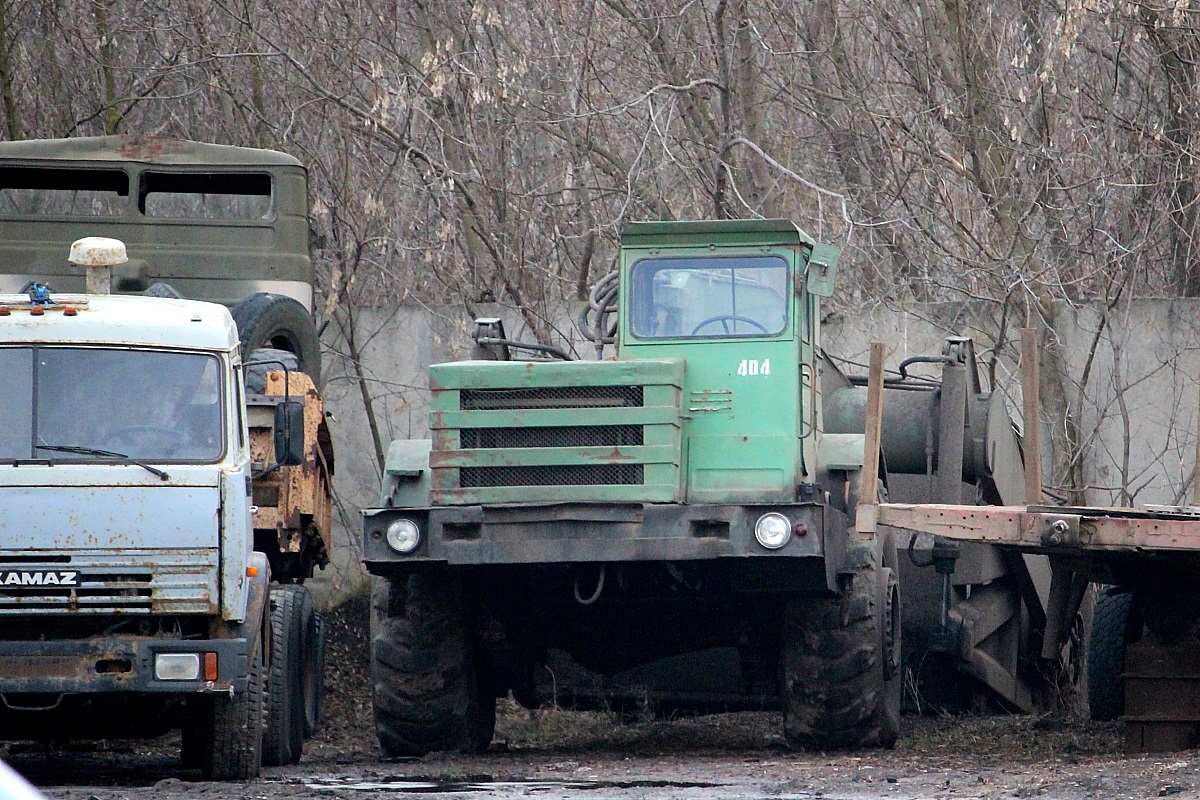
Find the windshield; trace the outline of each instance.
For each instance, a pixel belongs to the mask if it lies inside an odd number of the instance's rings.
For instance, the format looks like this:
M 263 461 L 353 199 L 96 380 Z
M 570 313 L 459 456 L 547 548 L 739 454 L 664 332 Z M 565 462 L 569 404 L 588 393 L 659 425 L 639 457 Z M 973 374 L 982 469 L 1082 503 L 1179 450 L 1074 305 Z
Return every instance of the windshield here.
M 0 375 L 4 375 L 5 389 L 0 394 L 0 460 L 111 461 L 123 458 L 159 462 L 217 462 L 224 453 L 219 360 L 214 355 L 125 349 L 54 347 L 0 347 Z
M 728 257 L 650 258 L 636 262 L 632 273 L 630 306 L 633 333 L 640 338 L 670 338 L 759 336 L 780 334 L 788 325 L 788 263 L 780 256 L 733 256 Z

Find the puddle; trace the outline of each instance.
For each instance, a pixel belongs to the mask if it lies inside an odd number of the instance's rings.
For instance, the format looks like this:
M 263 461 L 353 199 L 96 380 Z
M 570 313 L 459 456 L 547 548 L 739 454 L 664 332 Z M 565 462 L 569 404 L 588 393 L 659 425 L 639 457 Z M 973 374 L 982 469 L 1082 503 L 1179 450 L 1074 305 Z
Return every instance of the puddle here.
M 369 792 L 376 791 L 421 794 L 493 792 L 511 790 L 519 790 L 525 792 L 547 792 L 559 790 L 588 790 L 654 788 L 715 788 L 724 785 L 716 783 L 661 780 L 648 779 L 623 781 L 601 780 L 499 780 L 435 781 L 398 778 L 383 778 L 372 780 L 358 780 L 352 779 L 306 782 L 304 787 L 319 791 L 338 791 L 353 790 Z

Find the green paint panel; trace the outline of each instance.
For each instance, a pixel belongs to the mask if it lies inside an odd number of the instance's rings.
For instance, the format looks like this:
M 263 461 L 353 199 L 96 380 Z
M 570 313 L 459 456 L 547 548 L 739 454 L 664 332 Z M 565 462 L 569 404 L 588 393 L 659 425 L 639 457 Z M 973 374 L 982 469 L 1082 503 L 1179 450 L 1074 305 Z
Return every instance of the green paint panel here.
M 773 435 L 713 435 L 689 437 L 688 501 L 693 502 L 718 503 L 767 502 L 794 502 L 796 495 L 796 438 Z
M 630 361 L 598 361 L 546 362 L 463 361 L 432 365 L 429 370 L 430 384 L 435 393 L 441 390 L 456 389 L 481 390 L 522 388 L 656 384 L 679 387 L 683 382 L 684 362 L 679 357 Z M 456 399 L 453 408 L 443 410 L 457 410 Z
M 669 445 L 659 446 L 620 446 L 604 448 L 584 447 L 538 447 L 514 449 L 471 449 L 453 450 L 439 453 L 433 462 L 436 467 L 531 466 L 618 464 L 678 464 L 678 449 Z
M 678 484 L 646 484 L 637 486 L 636 493 L 631 491 L 632 487 L 609 485 L 542 487 L 514 486 L 440 490 L 433 493 L 433 504 L 438 505 L 479 505 L 538 502 L 592 502 L 613 503 L 636 502 L 669 503 L 678 502 Z
M 651 425 L 655 424 L 678 425 L 678 406 L 661 406 L 657 407 L 579 408 L 504 410 L 480 410 L 436 412 L 431 414 L 430 425 L 432 429 L 536 427 L 553 427 L 587 425 L 597 426 L 608 425 Z

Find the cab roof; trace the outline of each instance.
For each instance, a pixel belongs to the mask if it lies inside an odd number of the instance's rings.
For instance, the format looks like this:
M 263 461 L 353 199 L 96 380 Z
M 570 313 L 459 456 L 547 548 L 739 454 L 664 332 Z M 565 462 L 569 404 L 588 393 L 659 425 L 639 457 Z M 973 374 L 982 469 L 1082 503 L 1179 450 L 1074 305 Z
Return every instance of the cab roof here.
M 304 167 L 299 160 L 282 152 L 133 134 L 123 135 L 13 141 L 0 142 L 0 162 L 9 159 L 52 162 L 59 161 L 134 162 L 161 165 L 240 166 L 285 166 Z
M 227 308 L 218 304 L 191 300 L 109 295 L 88 295 L 86 304 L 79 304 L 77 314 L 68 317 L 62 310 L 67 303 L 53 305 L 41 315 L 31 315 L 29 303 L 8 305 L 10 313 L 0 316 L 0 346 L 18 343 L 75 344 L 159 347 L 181 349 L 236 351 L 239 344 L 237 328 Z
M 762 246 L 779 245 L 815 245 L 816 241 L 789 219 L 749 219 L 743 220 L 660 221 L 642 222 L 632 222 L 626 225 L 621 234 L 621 247 L 732 245 Z

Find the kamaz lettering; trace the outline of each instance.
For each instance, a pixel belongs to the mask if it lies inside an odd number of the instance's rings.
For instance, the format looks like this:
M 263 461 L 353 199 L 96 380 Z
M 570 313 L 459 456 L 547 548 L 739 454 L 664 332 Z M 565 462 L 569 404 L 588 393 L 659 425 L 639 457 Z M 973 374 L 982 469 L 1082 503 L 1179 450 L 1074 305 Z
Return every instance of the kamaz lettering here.
M 0 585 L 7 586 L 17 585 L 22 586 L 79 586 L 79 573 L 74 571 L 30 571 L 0 570 Z

